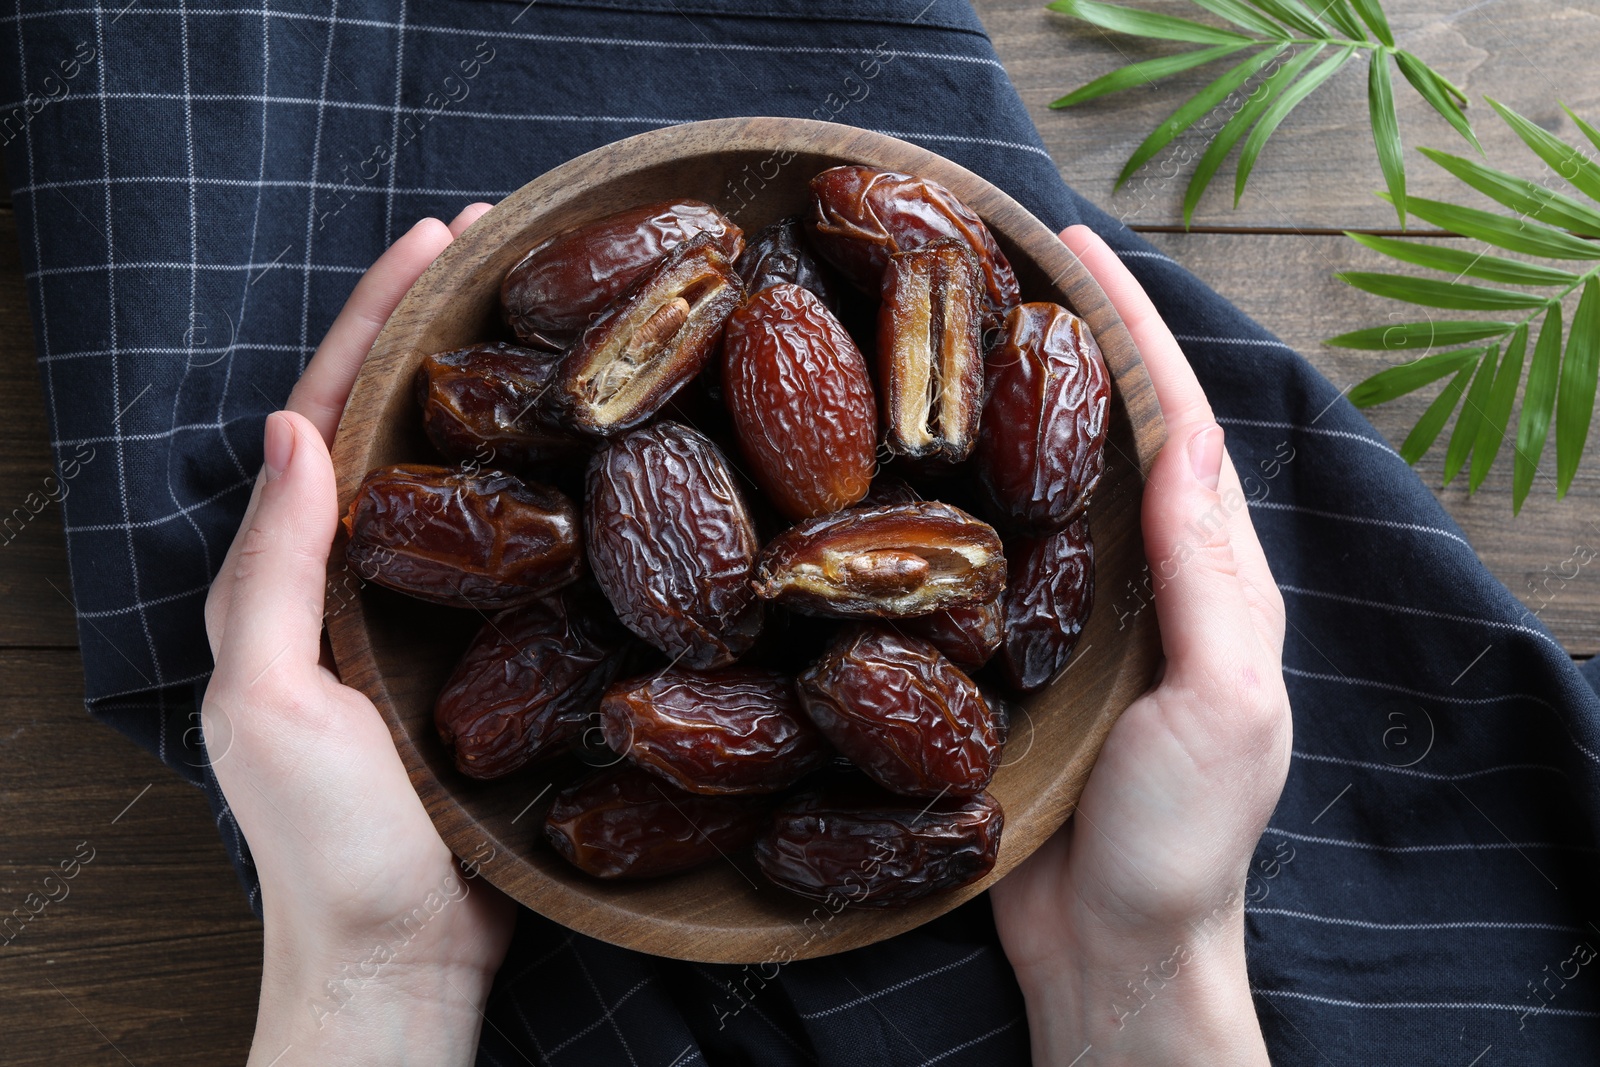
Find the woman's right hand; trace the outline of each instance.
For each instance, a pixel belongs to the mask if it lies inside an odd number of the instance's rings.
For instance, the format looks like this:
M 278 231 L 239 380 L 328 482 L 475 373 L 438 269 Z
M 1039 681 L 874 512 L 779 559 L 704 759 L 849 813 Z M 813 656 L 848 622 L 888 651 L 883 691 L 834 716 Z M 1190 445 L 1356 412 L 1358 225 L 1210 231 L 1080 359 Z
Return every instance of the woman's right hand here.
M 997 929 L 1025 996 L 1036 1066 L 1268 1064 L 1249 986 L 1244 953 L 1244 887 L 1251 857 L 1281 792 L 1289 768 L 1292 724 L 1281 668 L 1285 622 L 1282 601 L 1250 521 L 1243 493 L 1209 404 L 1178 344 L 1135 279 L 1099 237 L 1080 225 L 1061 235 L 1108 294 L 1141 353 L 1167 425 L 1168 438 L 1149 475 L 1142 507 L 1143 534 L 1165 661 L 1158 684 L 1128 707 L 1111 730 L 1069 824 L 992 889 Z

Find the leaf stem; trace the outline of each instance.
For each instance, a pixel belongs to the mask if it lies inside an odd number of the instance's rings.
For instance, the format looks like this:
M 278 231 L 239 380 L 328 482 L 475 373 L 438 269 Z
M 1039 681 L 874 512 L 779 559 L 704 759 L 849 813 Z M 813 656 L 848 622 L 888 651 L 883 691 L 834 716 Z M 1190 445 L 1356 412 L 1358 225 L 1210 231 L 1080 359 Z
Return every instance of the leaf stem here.
M 1289 44 L 1312 45 L 1331 45 L 1335 47 L 1343 47 L 1387 50 L 1387 46 L 1380 43 L 1366 40 L 1359 41 L 1338 37 L 1329 37 L 1325 38 L 1288 38 L 1285 43 Z
M 1531 326 L 1532 320 L 1548 312 L 1553 308 L 1559 306 L 1564 299 L 1592 279 L 1600 279 L 1600 262 L 1578 276 L 1565 288 L 1558 293 L 1546 299 L 1543 305 L 1534 309 L 1524 318 L 1512 324 L 1512 328 L 1504 336 L 1513 335 L 1518 327 Z

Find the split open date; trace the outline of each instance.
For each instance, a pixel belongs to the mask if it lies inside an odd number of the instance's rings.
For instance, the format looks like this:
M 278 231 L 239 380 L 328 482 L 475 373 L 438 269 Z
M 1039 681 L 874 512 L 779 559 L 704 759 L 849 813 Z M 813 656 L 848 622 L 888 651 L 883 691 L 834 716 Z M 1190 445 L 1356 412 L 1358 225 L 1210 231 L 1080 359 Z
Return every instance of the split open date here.
M 973 883 L 993 869 L 1005 816 L 989 790 L 1002 760 L 1009 697 L 1043 688 L 1069 663 L 1094 601 L 1094 550 L 1088 520 L 1112 412 L 1109 374 L 1088 325 L 1063 306 L 1025 300 L 1015 272 L 981 217 L 946 188 L 918 176 L 844 165 L 815 176 L 804 213 L 779 220 L 749 238 L 713 205 L 679 197 L 604 215 L 533 244 L 506 275 L 500 294 L 508 335 L 422 358 L 415 383 L 425 437 L 448 465 L 406 464 L 370 471 L 348 506 L 346 556 L 365 578 L 416 598 L 481 613 L 482 625 L 438 696 L 434 723 L 466 779 L 499 779 L 603 740 L 610 765 L 557 791 L 543 821 L 548 844 L 584 873 L 609 880 L 663 876 L 749 854 L 769 881 L 800 896 L 886 908 Z

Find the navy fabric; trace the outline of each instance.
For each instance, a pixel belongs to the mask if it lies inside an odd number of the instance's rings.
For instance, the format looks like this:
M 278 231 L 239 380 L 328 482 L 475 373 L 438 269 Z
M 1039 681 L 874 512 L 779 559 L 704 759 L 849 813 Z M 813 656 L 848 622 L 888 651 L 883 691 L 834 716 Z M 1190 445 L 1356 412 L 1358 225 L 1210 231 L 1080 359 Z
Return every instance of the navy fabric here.
M 971 9 L 956 0 L 807 0 L 526 3 L 485 0 L 215 0 L 207 7 L 152 0 L 95 8 L 73 0 L 21 0 L 0 21 L 0 51 L 18 58 L 0 74 L 0 133 L 13 190 L 55 455 L 72 491 L 63 502 L 91 712 L 133 737 L 206 792 L 254 907 L 260 907 L 248 851 L 206 766 L 195 704 L 210 666 L 200 608 L 248 498 L 265 414 L 279 405 L 360 273 L 414 219 L 501 197 L 549 167 L 616 138 L 669 123 L 741 114 L 819 116 L 890 133 L 939 152 L 995 181 L 1053 227 L 1084 221 L 1104 234 L 1144 284 L 1184 345 L 1224 424 L 1251 510 L 1287 604 L 1286 674 L 1297 728 L 1293 769 L 1247 885 L 1248 957 L 1259 1017 L 1279 1063 L 1579 1063 L 1600 1034 L 1599 928 L 1591 921 L 1600 794 L 1600 701 L 1539 621 L 1487 573 L 1435 498 L 1329 382 L 1176 264 L 1064 187 Z M 1022 1005 L 982 900 L 920 930 L 852 954 L 760 972 L 656 960 L 594 942 L 525 912 L 490 1006 L 479 1061 L 486 1064 L 997 1064 L 1027 1061 Z M 1099 609 L 1125 618 L 1148 608 L 1148 587 L 1100 590 Z

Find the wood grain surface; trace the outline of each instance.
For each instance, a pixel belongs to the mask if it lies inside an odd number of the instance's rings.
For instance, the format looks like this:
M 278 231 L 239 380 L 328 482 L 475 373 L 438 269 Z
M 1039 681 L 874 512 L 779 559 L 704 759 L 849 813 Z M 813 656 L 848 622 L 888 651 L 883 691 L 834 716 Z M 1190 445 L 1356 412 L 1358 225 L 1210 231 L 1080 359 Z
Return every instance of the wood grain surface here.
M 0 745 L 9 759 L 0 798 L 0 914 L 10 913 L 42 877 L 86 839 L 98 852 L 62 900 L 0 952 L 0 1064 L 213 1064 L 242 1062 L 253 1025 L 261 937 L 228 866 L 203 798 L 118 734 L 86 719 L 71 610 L 59 508 L 50 504 L 0 549 Z M 1381 303 L 1330 279 L 1332 270 L 1369 267 L 1373 260 L 1336 234 L 1341 229 L 1393 230 L 1394 213 L 1370 194 L 1382 185 L 1364 115 L 1364 72 L 1354 66 L 1296 110 L 1268 145 L 1238 212 L 1220 188 L 1203 202 L 1194 234 L 1155 232 L 1150 239 L 1289 342 L 1341 387 L 1372 373 L 1366 356 L 1322 348 L 1320 337 L 1382 317 Z M 1171 52 L 1174 46 L 1105 35 L 1044 10 L 1042 0 L 976 0 L 975 5 L 1067 182 L 1139 230 L 1179 230 L 1183 180 L 1149 179 L 1113 196 L 1113 180 L 1133 147 L 1208 75 L 1204 70 L 1065 112 L 1048 111 L 1047 102 L 1126 60 Z M 1551 0 L 1390 0 L 1385 6 L 1404 43 L 1474 94 L 1472 117 L 1492 164 L 1537 179 L 1541 170 L 1476 98 L 1486 91 L 1565 137 L 1574 132 L 1554 101 L 1563 100 L 1594 120 L 1600 100 L 1600 66 L 1591 59 L 1600 19 L 1594 4 Z M 1564 503 L 1538 488 L 1519 519 L 1510 519 L 1509 477 L 1497 472 L 1474 499 L 1453 487 L 1439 495 L 1494 573 L 1533 608 L 1540 602 L 1529 585 L 1596 533 L 1600 510 L 1591 469 Z M 10 404 L 0 428 L 0 522 L 52 473 L 13 215 L 0 182 L 0 393 Z M 1585 579 L 1565 585 L 1540 615 L 1575 656 L 1600 653 L 1600 583 Z M 1463 152 L 1455 134 L 1397 83 L 1404 142 Z M 1401 440 L 1426 398 L 1375 409 L 1368 416 L 1391 443 Z M 1411 190 L 1439 197 L 1451 186 L 1408 148 Z M 107 821 L 148 783 L 152 788 L 113 826 Z M 1429 485 L 1439 485 L 1437 456 L 1418 465 Z M 1184 11 L 1175 0 L 1129 0 L 1152 9 Z
M 1003 764 L 988 790 L 1005 810 L 1005 831 L 995 869 L 983 880 L 894 910 L 844 910 L 815 928 L 803 922 L 816 905 L 775 889 L 736 863 L 713 863 L 672 879 L 606 883 L 581 874 L 539 841 L 548 791 L 572 780 L 574 768 L 538 769 L 493 782 L 474 782 L 457 773 L 434 728 L 433 702 L 461 647 L 439 640 L 441 609 L 402 603 L 380 592 L 365 592 L 331 617 L 328 628 L 342 679 L 368 694 L 388 721 L 413 782 L 447 844 L 460 856 L 491 856 L 479 865 L 490 882 L 525 905 L 591 937 L 654 954 L 709 962 L 750 963 L 828 955 L 875 942 L 926 922 L 974 896 L 1023 860 L 1067 819 L 1114 718 L 1149 684 L 1158 658 L 1153 616 L 1146 612 L 1125 630 L 1110 611 L 1092 615 L 1067 675 L 1021 702 L 1028 738 L 1022 755 Z M 433 453 L 420 433 L 412 383 L 423 355 L 499 337 L 498 299 L 504 274 L 529 249 L 570 228 L 669 193 L 706 200 L 732 213 L 748 232 L 807 207 L 810 176 L 830 167 L 853 162 L 920 175 L 944 185 L 985 220 L 1016 272 L 1024 299 L 1064 302 L 1089 322 L 1113 378 L 1107 466 L 1088 513 L 1096 544 L 1096 585 L 1113 589 L 1138 580 L 1144 564 L 1138 525 L 1144 475 L 1166 436 L 1152 387 L 1125 328 L 1096 282 L 1051 231 L 989 182 L 923 149 L 866 131 L 808 120 L 756 118 L 696 123 L 648 133 L 596 150 L 538 178 L 498 205 L 444 251 L 395 310 L 362 367 L 336 435 L 333 456 L 343 510 L 370 469 L 394 463 L 429 462 Z M 772 159 L 782 162 L 748 201 L 727 196 L 732 180 Z M 329 566 L 331 588 L 346 587 L 350 569 L 338 542 Z

